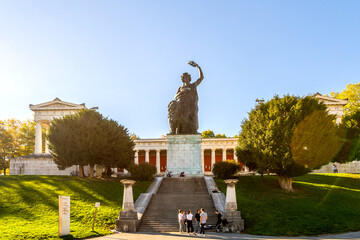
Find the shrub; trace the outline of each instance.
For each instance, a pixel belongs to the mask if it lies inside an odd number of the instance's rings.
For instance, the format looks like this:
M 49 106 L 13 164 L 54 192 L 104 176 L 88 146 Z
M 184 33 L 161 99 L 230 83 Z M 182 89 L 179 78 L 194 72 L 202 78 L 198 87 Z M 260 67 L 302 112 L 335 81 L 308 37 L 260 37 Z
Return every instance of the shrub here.
M 157 171 L 156 167 L 146 162 L 142 162 L 144 163 L 136 164 L 131 164 L 128 168 L 127 170 L 131 173 L 132 178 L 135 180 L 145 181 L 149 181 L 153 179 L 153 177 L 157 172 Z
M 214 164 L 212 172 L 213 172 L 215 176 L 221 179 L 225 179 L 233 177 L 237 172 L 241 170 L 241 165 L 237 162 L 233 160 L 228 160 L 226 161 L 218 162 Z

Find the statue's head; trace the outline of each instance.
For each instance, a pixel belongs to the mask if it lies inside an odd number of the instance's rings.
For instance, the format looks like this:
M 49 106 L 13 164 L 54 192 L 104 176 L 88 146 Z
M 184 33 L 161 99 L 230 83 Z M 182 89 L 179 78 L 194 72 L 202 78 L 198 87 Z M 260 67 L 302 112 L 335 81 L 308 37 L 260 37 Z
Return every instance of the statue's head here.
M 191 75 L 186 72 L 181 76 L 182 83 L 183 82 L 185 84 L 187 84 L 191 82 Z

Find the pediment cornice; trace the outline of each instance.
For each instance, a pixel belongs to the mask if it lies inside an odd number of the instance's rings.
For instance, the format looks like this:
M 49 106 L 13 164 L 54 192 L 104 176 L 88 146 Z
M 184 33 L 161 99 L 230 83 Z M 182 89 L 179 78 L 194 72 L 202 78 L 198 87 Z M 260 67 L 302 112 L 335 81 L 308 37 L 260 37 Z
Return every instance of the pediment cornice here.
M 348 102 L 348 100 L 334 98 L 332 97 L 324 96 L 319 93 L 318 93 L 313 96 L 321 101 L 324 101 L 326 105 L 346 105 Z
M 61 111 L 66 110 L 75 110 L 86 109 L 86 107 L 84 103 L 82 104 L 76 104 L 63 101 L 62 101 L 58 98 L 56 98 L 52 101 L 51 101 L 35 105 L 30 104 L 29 107 L 32 111 L 47 111 L 51 110 L 52 111 L 57 110 Z

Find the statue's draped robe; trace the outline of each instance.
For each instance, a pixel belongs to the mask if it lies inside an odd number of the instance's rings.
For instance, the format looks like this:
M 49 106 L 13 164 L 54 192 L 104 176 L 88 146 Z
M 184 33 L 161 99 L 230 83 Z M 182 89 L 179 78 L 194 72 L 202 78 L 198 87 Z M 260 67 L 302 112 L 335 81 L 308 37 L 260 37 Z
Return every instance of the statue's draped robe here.
M 171 101 L 168 106 L 168 116 L 170 128 L 170 134 L 193 134 L 197 133 L 198 127 L 198 105 L 197 82 L 190 84 L 181 86 L 178 90 L 175 96 L 175 100 Z

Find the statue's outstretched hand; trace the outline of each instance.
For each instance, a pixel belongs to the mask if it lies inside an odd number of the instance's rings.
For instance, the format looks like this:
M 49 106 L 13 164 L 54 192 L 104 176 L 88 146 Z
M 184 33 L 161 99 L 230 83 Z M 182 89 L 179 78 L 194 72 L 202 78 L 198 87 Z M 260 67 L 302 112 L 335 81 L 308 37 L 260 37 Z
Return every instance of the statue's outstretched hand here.
M 189 61 L 188 64 L 194 67 L 199 67 L 199 65 L 193 61 Z

